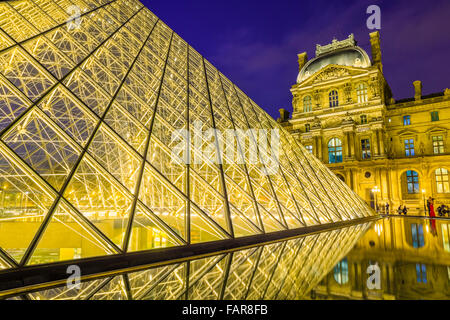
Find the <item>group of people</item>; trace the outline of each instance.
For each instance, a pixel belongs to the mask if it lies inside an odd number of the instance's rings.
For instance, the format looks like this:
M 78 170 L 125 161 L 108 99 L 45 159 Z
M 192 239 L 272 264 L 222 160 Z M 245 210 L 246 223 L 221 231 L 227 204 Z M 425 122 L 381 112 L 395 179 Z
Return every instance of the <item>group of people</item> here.
M 402 214 L 406 215 L 408 210 L 405 204 L 402 209 L 402 205 L 400 205 L 397 210 L 397 211 L 400 216 Z
M 444 216 L 448 215 L 450 218 L 450 210 L 448 206 L 444 205 L 440 205 L 437 209 L 437 211 L 438 215 L 442 217 L 443 216 Z
M 436 219 L 435 221 L 436 214 L 434 204 L 434 198 L 430 197 L 427 200 L 426 205 L 426 209 L 428 214 L 431 219 L 430 218 L 431 231 L 433 235 L 437 235 L 436 224 Z M 450 209 L 448 206 L 441 204 L 437 209 L 437 214 L 441 217 L 447 215 L 450 217 Z M 398 215 L 407 215 L 408 210 L 406 206 L 407 205 L 400 205 L 397 210 Z M 389 203 L 386 203 L 385 208 L 386 215 L 390 213 L 389 208 Z

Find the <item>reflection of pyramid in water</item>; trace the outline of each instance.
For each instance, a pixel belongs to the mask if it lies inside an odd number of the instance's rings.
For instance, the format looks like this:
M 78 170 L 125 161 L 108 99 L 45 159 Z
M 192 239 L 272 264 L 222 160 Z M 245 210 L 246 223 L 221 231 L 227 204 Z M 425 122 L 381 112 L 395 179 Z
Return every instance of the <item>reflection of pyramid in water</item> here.
M 82 1 L 73 1 L 80 9 L 81 17 L 68 29 L 69 4 L 50 1 L 23 1 L 0 3 L 0 268 L 59 261 L 247 236 L 369 216 L 372 211 L 347 186 L 301 146 L 247 96 L 138 1 L 98 1 L 96 5 L 87 5 Z M 214 127 L 224 132 L 228 129 L 280 129 L 279 170 L 266 176 L 262 165 L 246 162 L 216 164 L 205 160 L 187 165 L 171 162 L 171 152 L 177 144 L 170 139 L 176 129 L 192 129 L 201 120 L 203 131 Z M 236 144 L 239 159 L 246 159 L 243 145 Z M 193 142 L 187 147 L 192 157 L 203 157 L 196 153 Z M 258 152 L 271 152 L 259 144 Z M 200 145 L 209 145 L 211 141 L 205 139 Z M 255 142 L 257 138 L 250 134 L 249 139 Z

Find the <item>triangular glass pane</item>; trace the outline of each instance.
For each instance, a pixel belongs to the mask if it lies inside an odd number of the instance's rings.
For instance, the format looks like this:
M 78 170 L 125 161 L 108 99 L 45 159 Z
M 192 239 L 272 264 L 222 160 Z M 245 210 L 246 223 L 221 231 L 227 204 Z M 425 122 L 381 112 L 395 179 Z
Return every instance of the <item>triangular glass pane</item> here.
M 176 239 L 164 229 L 159 226 L 157 219 L 140 204 L 138 202 L 135 213 L 128 248 L 129 252 L 147 250 L 158 248 L 162 248 L 180 245 Z
M 120 247 L 122 246 L 129 218 L 132 202 L 131 196 L 107 173 L 100 170 L 92 159 L 85 155 L 77 169 L 72 179 L 68 185 L 64 193 L 64 197 L 80 212 L 89 220 L 112 241 Z
M 63 202 L 60 202 L 54 212 L 49 222 L 34 251 L 28 264 L 31 265 L 56 262 L 69 260 L 82 259 L 92 257 L 109 255 L 113 253 L 104 242 L 99 239 L 94 230 L 90 230 L 87 226 L 84 226 L 74 218 L 75 213 Z
M 54 128 L 35 109 L 19 122 L 14 127 L 4 138 L 4 142 L 10 147 L 26 162 L 38 173 L 56 189 L 60 189 L 74 166 L 80 154 L 80 152 L 73 147 L 68 139 L 57 132 L 58 128 Z
M 185 212 L 186 200 L 182 194 L 178 192 L 162 177 L 149 165 L 146 163 L 141 183 L 139 194 L 139 198 L 156 216 L 162 220 L 174 231 L 184 239 L 186 239 L 185 234 Z
M 20 115 L 27 110 L 29 103 L 25 97 L 16 89 L 12 88 L 13 86 L 8 84 L 0 76 L 0 132 L 4 130 L 12 122 Z
M 7 78 L 23 93 L 31 100 L 36 100 L 49 88 L 54 84 L 55 79 L 41 68 L 39 68 L 35 62 L 24 52 L 16 46 L 0 54 L 0 72 Z
M 74 63 L 64 57 L 64 55 L 56 48 L 52 46 L 50 41 L 49 41 L 43 36 L 39 36 L 41 37 L 34 38 L 26 42 L 23 46 L 26 50 L 42 64 L 48 70 L 57 78 L 60 79 L 66 75 L 75 65 Z
M 218 229 L 216 225 L 212 223 L 210 218 L 205 214 L 191 205 L 190 215 L 191 227 L 190 225 L 191 235 L 191 243 L 196 243 L 214 241 L 223 239 L 228 238 L 224 233 L 224 231 Z
M 112 175 L 116 178 L 133 194 L 136 186 L 138 175 L 142 165 L 143 159 L 138 157 L 130 148 L 126 146 L 124 142 L 106 127 L 103 124 L 96 133 L 89 147 L 88 152 Z
M 200 209 L 225 230 L 229 232 L 226 220 L 227 219 L 225 205 L 225 199 L 223 198 L 202 179 L 192 170 L 190 177 L 190 189 L 191 199 Z
M 82 107 L 80 102 L 66 89 L 61 85 L 59 85 L 45 96 L 39 104 L 39 107 L 62 129 L 83 147 L 85 145 L 92 134 L 98 121 L 92 113 L 86 108 Z
M 239 211 L 239 210 L 232 206 L 230 206 L 230 213 L 233 226 L 234 236 L 236 237 L 240 237 L 254 235 L 260 233 L 262 233 L 262 231 L 258 229 L 258 227 L 249 220 L 245 215 L 240 212 Z
M 56 196 L 38 177 L 18 166 L 17 162 L 10 158 L 11 154 L 6 154 L 8 150 L 2 148 L 0 143 L 0 210 L 1 214 L 0 219 L 0 247 L 18 262 L 22 259 L 23 255 L 41 224 L 50 208 Z
M 105 121 L 107 123 L 111 126 L 111 128 L 127 142 L 138 152 L 143 155 L 148 136 L 148 130 L 131 116 L 127 111 L 123 110 L 121 106 L 116 103 L 113 103 L 106 116 Z
M 155 168 L 169 180 L 180 190 L 184 192 L 186 188 L 185 184 L 186 174 L 186 167 L 185 163 L 171 154 L 172 148 L 174 146 L 168 145 L 164 145 L 156 138 L 152 136 L 148 152 L 147 159 Z

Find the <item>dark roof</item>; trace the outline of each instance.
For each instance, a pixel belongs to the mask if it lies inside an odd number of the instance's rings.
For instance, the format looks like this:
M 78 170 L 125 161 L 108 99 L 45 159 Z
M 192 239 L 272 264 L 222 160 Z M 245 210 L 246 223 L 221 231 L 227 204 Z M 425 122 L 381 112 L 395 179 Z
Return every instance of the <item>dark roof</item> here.
M 444 93 L 442 92 L 436 92 L 438 93 L 427 94 L 429 95 L 421 96 L 422 101 L 424 99 L 434 98 L 435 97 L 444 96 Z M 405 98 L 403 99 L 397 100 L 396 99 L 395 104 L 397 104 L 414 101 L 416 99 L 414 98 Z

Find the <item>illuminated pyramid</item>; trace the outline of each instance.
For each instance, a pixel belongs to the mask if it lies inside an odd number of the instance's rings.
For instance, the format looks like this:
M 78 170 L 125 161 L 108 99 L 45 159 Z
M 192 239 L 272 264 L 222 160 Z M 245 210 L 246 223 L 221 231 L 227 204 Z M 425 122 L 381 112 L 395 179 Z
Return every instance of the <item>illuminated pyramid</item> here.
M 0 10 L 0 269 L 197 243 L 248 236 L 370 216 L 374 212 L 338 178 L 300 145 L 267 114 L 229 80 L 138 1 L 73 1 L 36 0 L 1 2 Z M 187 141 L 184 156 L 174 158 L 180 148 L 181 129 L 189 134 L 199 130 L 203 133 Z M 219 133 L 234 132 L 236 140 L 230 142 Z M 279 133 L 279 148 L 273 141 L 277 128 Z M 256 149 L 256 161 L 247 161 Z M 238 155 L 230 160 L 230 147 Z

